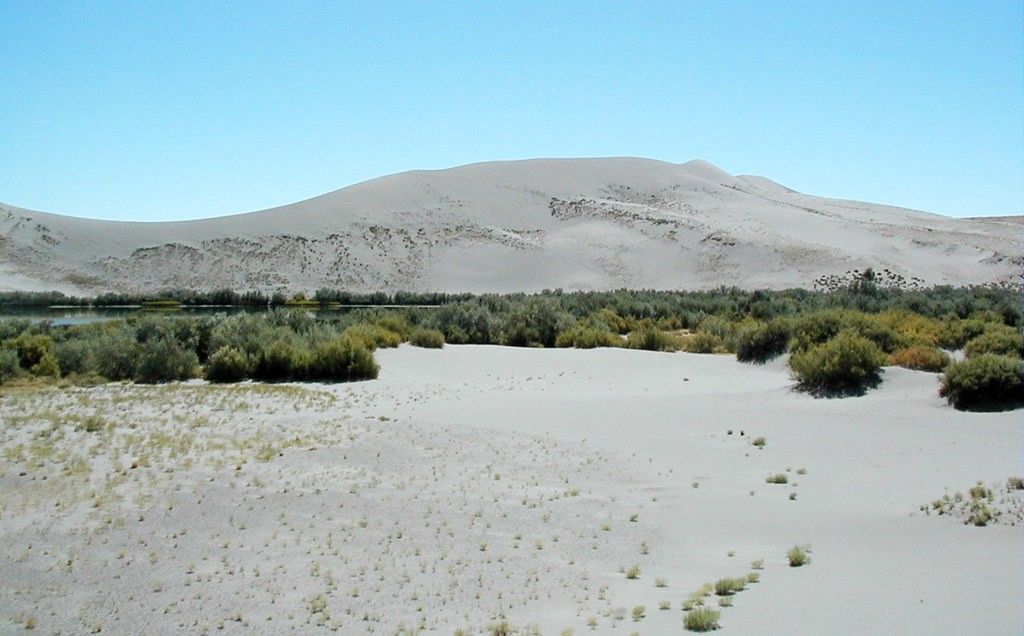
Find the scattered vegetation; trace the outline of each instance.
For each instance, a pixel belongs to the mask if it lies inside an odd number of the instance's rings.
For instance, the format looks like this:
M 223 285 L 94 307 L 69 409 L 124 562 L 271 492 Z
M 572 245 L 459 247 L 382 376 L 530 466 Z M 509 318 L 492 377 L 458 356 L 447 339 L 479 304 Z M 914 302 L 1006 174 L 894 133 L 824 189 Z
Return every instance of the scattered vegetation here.
M 1019 492 L 1024 489 L 1024 479 L 1010 476 L 1004 484 L 988 487 L 980 480 L 965 493 L 959 491 L 935 500 L 928 505 L 919 506 L 922 513 L 951 516 L 961 519 L 964 524 L 980 527 L 1000 523 L 1011 525 L 1016 525 L 1024 520 L 1024 499 Z

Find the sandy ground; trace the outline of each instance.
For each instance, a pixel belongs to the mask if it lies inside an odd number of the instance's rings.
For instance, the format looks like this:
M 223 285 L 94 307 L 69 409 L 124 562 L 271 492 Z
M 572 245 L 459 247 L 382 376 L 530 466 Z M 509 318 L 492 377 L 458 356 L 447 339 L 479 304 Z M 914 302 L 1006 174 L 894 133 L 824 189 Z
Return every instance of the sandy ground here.
M 425 350 L 405 347 L 377 352 L 383 373 L 378 381 L 345 385 L 121 386 L 39 391 L 7 391 L 0 399 L 0 633 L 20 633 L 28 623 L 39 633 L 395 633 L 406 630 L 479 633 L 503 618 L 524 633 L 680 633 L 683 601 L 704 584 L 750 573 L 752 561 L 764 560 L 759 578 L 721 611 L 725 633 L 817 634 L 830 633 L 1010 634 L 1024 629 L 1024 550 L 1018 497 L 998 494 L 1001 523 L 974 528 L 951 516 L 925 515 L 918 507 L 981 480 L 995 488 L 1024 471 L 1021 413 L 968 414 L 954 411 L 936 396 L 936 375 L 888 368 L 881 387 L 860 398 L 821 401 L 793 391 L 783 360 L 762 366 L 740 365 L 732 357 L 611 350 L 533 350 L 470 346 Z M 811 564 L 791 569 L 785 555 L 793 545 L 811 545 Z M 774 472 L 788 475 L 786 485 L 765 483 Z

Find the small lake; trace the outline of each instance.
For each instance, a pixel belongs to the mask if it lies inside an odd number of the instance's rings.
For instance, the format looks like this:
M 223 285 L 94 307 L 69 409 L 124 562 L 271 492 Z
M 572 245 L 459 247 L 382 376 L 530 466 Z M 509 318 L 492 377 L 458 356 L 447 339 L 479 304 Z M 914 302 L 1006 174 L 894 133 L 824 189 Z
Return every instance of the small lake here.
M 253 313 L 266 313 L 278 307 L 223 305 L 203 305 L 156 309 L 134 305 L 130 306 L 87 307 L 65 306 L 37 307 L 0 307 L 0 319 L 13 318 L 21 318 L 36 321 L 48 320 L 55 326 L 76 325 L 121 318 L 141 314 L 185 316 L 196 316 L 220 314 Z M 328 307 L 280 307 L 285 310 L 310 312 L 317 318 L 331 319 L 359 309 L 385 309 L 430 308 L 439 305 L 332 305 Z

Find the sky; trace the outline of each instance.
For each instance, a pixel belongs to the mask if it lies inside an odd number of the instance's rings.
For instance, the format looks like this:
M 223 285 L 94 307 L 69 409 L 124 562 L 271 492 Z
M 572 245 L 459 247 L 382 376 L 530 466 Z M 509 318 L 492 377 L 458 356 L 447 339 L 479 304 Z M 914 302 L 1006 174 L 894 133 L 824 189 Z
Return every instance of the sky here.
M 677 162 L 703 158 L 734 174 L 759 174 L 809 194 L 885 203 L 956 216 L 1023 214 L 1024 205 L 1024 2 L 703 1 L 674 2 L 344 2 L 0 1 L 0 201 L 23 208 L 94 218 L 153 221 L 198 218 L 257 210 L 302 200 L 364 180 L 406 170 L 444 168 L 478 161 L 543 157 L 638 156 Z

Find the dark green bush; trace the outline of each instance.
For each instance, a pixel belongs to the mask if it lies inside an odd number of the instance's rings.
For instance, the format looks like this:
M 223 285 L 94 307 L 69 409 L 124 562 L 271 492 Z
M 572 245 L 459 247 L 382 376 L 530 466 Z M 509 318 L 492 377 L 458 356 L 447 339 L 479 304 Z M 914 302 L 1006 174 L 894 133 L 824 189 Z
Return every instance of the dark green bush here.
M 105 332 L 97 338 L 92 348 L 95 370 L 100 375 L 112 381 L 119 381 L 134 378 L 140 352 L 140 348 L 129 328 L 123 328 Z
M 60 368 L 64 374 L 76 373 L 81 374 L 96 371 L 96 363 L 93 351 L 94 342 L 85 338 L 77 338 L 56 343 L 54 347 L 54 353 Z
M 946 398 L 951 405 L 960 410 L 1004 410 L 1024 405 L 1024 367 L 1020 358 L 987 353 L 983 353 L 951 365 L 946 369 L 940 390 L 940 395 Z
M 199 361 L 195 352 L 182 346 L 175 338 L 166 335 L 162 336 L 151 337 L 141 348 L 135 372 L 135 380 L 142 383 L 158 383 L 190 379 L 196 376 L 199 369 Z
M 298 375 L 295 359 L 296 355 L 295 347 L 289 342 L 285 340 L 276 340 L 267 346 L 261 349 L 257 355 L 252 378 L 265 381 L 274 382 L 287 380 Z
M 411 331 L 409 335 L 409 342 L 414 346 L 426 348 L 443 348 L 445 343 L 444 334 L 440 331 L 435 329 L 417 328 Z
M 968 358 L 984 354 L 991 354 L 1021 357 L 1024 352 L 1024 336 L 1015 328 L 1000 325 L 996 328 L 990 328 L 981 335 L 974 338 L 967 343 L 964 350 L 965 354 Z
M 971 340 L 983 334 L 990 323 L 980 319 L 963 319 L 951 318 L 945 321 L 938 335 L 938 344 L 945 348 L 955 350 L 961 349 Z
M 235 348 L 228 346 L 222 346 L 209 357 L 205 370 L 205 378 L 211 382 L 222 383 L 237 382 L 252 375 L 253 366 L 248 356 Z
M 790 366 L 800 387 L 816 395 L 840 395 L 861 393 L 867 388 L 878 384 L 880 367 L 886 362 L 886 356 L 876 344 L 854 332 L 844 331 L 825 343 L 794 353 L 790 359 Z
M 359 341 L 343 337 L 338 337 L 328 342 L 320 344 L 310 351 L 300 353 L 296 365 L 303 379 L 332 382 L 341 381 L 350 381 L 377 378 L 379 368 L 373 357 L 372 352 Z
M 24 332 L 5 343 L 6 347 L 14 349 L 17 353 L 20 367 L 30 371 L 34 366 L 40 363 L 47 354 L 52 355 L 54 343 L 50 336 L 38 334 L 34 335 Z
M 755 362 L 762 363 L 783 354 L 787 349 L 791 335 L 791 328 L 787 321 L 777 319 L 769 322 L 745 326 L 741 328 L 736 337 L 736 359 L 743 362 Z
M 499 342 L 504 345 L 525 347 L 532 346 L 555 347 L 558 334 L 570 328 L 575 322 L 571 315 L 559 309 L 555 303 L 532 300 L 520 306 L 516 306 L 506 314 L 500 331 Z

